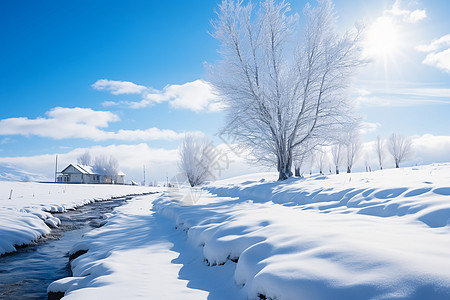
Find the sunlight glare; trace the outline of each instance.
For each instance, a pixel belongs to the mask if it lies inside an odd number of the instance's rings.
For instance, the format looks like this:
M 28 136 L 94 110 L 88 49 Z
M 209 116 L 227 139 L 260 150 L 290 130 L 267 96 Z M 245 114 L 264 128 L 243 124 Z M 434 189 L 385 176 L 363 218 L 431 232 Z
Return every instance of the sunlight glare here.
M 366 40 L 366 46 L 365 48 L 368 56 L 372 58 L 381 59 L 385 60 L 391 58 L 399 51 L 400 43 L 400 37 L 397 26 L 390 17 L 380 17 L 368 28 Z

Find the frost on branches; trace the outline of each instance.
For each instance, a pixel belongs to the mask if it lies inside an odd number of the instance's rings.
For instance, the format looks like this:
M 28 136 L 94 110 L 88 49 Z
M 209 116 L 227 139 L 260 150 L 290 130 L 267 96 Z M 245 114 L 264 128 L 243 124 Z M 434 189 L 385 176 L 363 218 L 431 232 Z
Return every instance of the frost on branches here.
M 332 1 L 320 0 L 315 8 L 308 5 L 304 8 L 305 27 L 300 35 L 298 28 L 298 15 L 291 13 L 289 4 L 283 1 L 266 0 L 258 4 L 243 4 L 242 1 L 223 0 L 219 7 L 216 19 L 213 23 L 214 31 L 213 35 L 220 43 L 221 62 L 211 70 L 211 81 L 218 93 L 223 97 L 228 112 L 224 132 L 235 135 L 238 140 L 249 148 L 257 161 L 266 165 L 277 165 L 280 181 L 292 176 L 291 167 L 297 155 L 303 156 L 302 150 L 311 148 L 303 145 L 327 145 L 333 137 L 345 124 L 352 123 L 352 113 L 347 92 L 354 70 L 361 65 L 359 44 L 360 36 L 360 29 L 351 30 L 342 35 L 337 34 L 334 26 L 336 18 Z

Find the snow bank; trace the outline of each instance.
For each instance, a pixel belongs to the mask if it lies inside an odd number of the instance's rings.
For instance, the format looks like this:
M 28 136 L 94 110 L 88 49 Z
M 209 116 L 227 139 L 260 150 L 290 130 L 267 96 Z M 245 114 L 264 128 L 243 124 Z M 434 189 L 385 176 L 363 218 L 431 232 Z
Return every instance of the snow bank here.
M 220 269 L 213 270 L 204 264 L 201 253 L 201 248 L 192 247 L 187 241 L 184 232 L 175 230 L 171 220 L 156 214 L 152 211 L 153 201 L 158 195 L 151 195 L 134 198 L 125 205 L 117 207 L 104 226 L 87 233 L 83 239 L 72 248 L 71 255 L 83 249 L 88 251 L 71 261 L 73 276 L 53 282 L 48 288 L 49 293 L 65 293 L 64 299 L 164 299 L 206 299 L 210 293 L 219 295 L 219 299 L 243 299 L 232 279 L 233 265 L 224 266 Z
M 239 198 L 217 197 L 205 194 L 198 198 L 195 205 L 187 206 L 167 196 L 161 198 L 154 204 L 160 213 L 173 219 L 179 227 L 183 228 L 192 242 L 203 247 L 203 255 L 210 265 L 219 265 L 230 261 L 237 261 L 234 277 L 237 284 L 243 288 L 249 299 L 256 299 L 262 296 L 273 299 L 450 299 L 450 257 L 447 252 L 450 247 L 450 179 L 450 165 L 433 165 L 428 166 L 368 173 L 316 176 L 279 183 L 274 181 L 274 174 L 260 174 L 216 182 L 204 188 L 221 196 L 235 196 Z
M 15 246 L 32 243 L 37 240 L 40 236 L 50 233 L 50 227 L 57 227 L 61 221 L 50 212 L 63 212 L 69 209 L 73 209 L 86 204 L 98 201 L 135 194 L 141 194 L 158 190 L 155 188 L 118 185 L 75 185 L 26 182 L 12 182 L 0 181 L 0 255 L 9 252 L 15 251 Z

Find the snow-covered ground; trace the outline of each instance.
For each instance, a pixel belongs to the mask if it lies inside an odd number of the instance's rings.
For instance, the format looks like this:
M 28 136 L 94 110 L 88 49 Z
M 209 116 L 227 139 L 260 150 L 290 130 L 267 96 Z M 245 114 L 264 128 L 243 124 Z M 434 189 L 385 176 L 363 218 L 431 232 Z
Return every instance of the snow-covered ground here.
M 294 178 L 284 182 L 275 182 L 276 174 L 255 174 L 212 183 L 201 190 L 173 189 L 160 196 L 154 195 L 140 197 L 117 209 L 104 227 L 96 229 L 72 249 L 72 253 L 82 250 L 88 251 L 71 262 L 74 277 L 60 280 L 50 286 L 49 291 L 66 291 L 66 299 L 129 298 L 174 299 L 256 299 L 260 298 L 279 299 L 450 299 L 450 164 L 442 164 L 401 169 L 394 169 L 365 173 L 313 176 L 302 179 Z
M 15 246 L 29 243 L 50 232 L 50 227 L 58 226 L 60 222 L 58 218 L 53 216 L 49 212 L 63 212 L 92 202 L 135 194 L 139 194 L 157 191 L 162 189 L 147 187 L 116 185 L 79 185 L 26 182 L 0 181 L 0 255 L 9 252 L 15 251 Z

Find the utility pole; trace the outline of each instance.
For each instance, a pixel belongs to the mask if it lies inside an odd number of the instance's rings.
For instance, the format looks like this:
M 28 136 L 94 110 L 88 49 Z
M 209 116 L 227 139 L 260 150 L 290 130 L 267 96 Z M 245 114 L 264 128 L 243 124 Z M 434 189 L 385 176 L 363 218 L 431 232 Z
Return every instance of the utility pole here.
M 58 155 L 56 155 L 55 164 L 55 184 L 57 181 L 57 169 L 58 159 Z
M 144 179 L 143 181 L 144 185 L 143 183 L 144 187 L 146 182 L 145 173 L 145 165 L 143 165 L 143 175 Z

